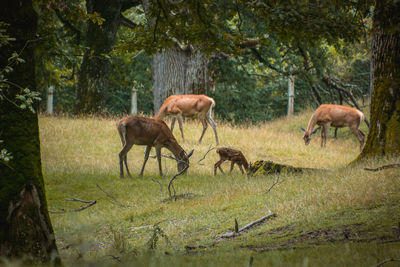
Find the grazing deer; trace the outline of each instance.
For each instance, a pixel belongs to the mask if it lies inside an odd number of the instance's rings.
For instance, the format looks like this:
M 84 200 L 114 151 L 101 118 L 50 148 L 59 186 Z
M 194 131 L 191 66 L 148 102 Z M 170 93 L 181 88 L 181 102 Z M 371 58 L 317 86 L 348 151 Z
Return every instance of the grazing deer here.
M 208 122 L 213 129 L 215 136 L 217 146 L 219 142 L 215 123 L 212 118 L 212 109 L 215 105 L 215 101 L 211 98 L 205 95 L 172 95 L 166 99 L 155 116 L 155 118 L 162 119 L 166 116 L 173 116 L 171 124 L 171 131 L 173 131 L 176 119 L 178 119 L 178 122 L 182 137 L 183 142 L 184 141 L 184 137 L 182 125 L 182 117 L 192 117 L 197 116 L 203 124 L 203 130 L 198 143 L 201 143 L 203 137 L 208 127 Z
M 131 115 L 120 120 L 117 124 L 117 128 L 122 142 L 123 148 L 119 154 L 120 168 L 120 175 L 122 179 L 124 177 L 123 168 L 123 163 L 125 164 L 126 170 L 129 177 L 131 176 L 127 165 L 127 154 L 133 145 L 146 145 L 144 160 L 140 173 L 141 177 L 143 175 L 144 169 L 150 153 L 151 148 L 154 146 L 156 150 L 160 176 L 162 176 L 161 159 L 161 148 L 165 147 L 173 153 L 177 162 L 178 171 L 180 172 L 184 169 L 189 167 L 189 158 L 193 153 L 193 149 L 188 155 L 178 143 L 170 130 L 163 120 L 148 118 Z
M 360 150 L 364 143 L 364 139 L 365 135 L 359 128 L 360 123 L 365 119 L 364 114 L 360 111 L 354 108 L 338 105 L 328 104 L 324 104 L 319 106 L 310 119 L 308 126 L 306 131 L 302 126 L 301 129 L 306 132 L 303 137 L 306 146 L 308 145 L 311 139 L 311 135 L 315 133 L 319 129 L 313 130 L 313 129 L 316 124 L 322 127 L 321 134 L 321 147 L 326 146 L 326 139 L 329 132 L 330 125 L 331 126 L 339 128 L 345 127 L 349 127 L 353 134 L 356 136 L 360 143 Z
M 242 167 L 243 166 L 247 172 L 249 168 L 249 165 L 245 157 L 241 151 L 226 147 L 221 147 L 216 150 L 216 153 L 219 155 L 220 159 L 214 166 L 214 174 L 215 176 L 217 172 L 217 168 L 219 168 L 222 173 L 224 173 L 221 167 L 221 164 L 226 161 L 231 161 L 230 173 L 233 170 L 234 164 L 237 164 L 242 174 L 244 174 Z

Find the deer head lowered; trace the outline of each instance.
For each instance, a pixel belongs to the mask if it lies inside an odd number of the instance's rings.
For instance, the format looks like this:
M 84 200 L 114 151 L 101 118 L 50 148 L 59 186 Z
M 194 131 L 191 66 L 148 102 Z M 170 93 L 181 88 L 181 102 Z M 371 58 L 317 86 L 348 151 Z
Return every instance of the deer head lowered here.
M 315 133 L 319 128 L 313 130 L 316 124 L 322 128 L 321 133 L 321 147 L 326 146 L 326 138 L 329 132 L 330 125 L 331 126 L 339 128 L 345 127 L 349 127 L 353 134 L 356 136 L 360 143 L 360 150 L 364 143 L 364 139 L 365 135 L 359 128 L 360 124 L 365 118 L 363 113 L 357 109 L 345 106 L 329 104 L 320 105 L 311 117 L 306 131 L 302 126 L 301 129 L 305 132 L 303 138 L 306 146 L 308 145 L 311 139 L 311 135 Z
M 212 118 L 212 109 L 215 105 L 215 101 L 211 98 L 205 95 L 172 95 L 166 99 L 155 116 L 155 118 L 162 119 L 166 116 L 173 116 L 171 124 L 171 131 L 173 131 L 176 119 L 178 119 L 178 122 L 182 137 L 184 141 L 184 137 L 182 125 L 182 117 L 192 117 L 197 116 L 201 121 L 203 126 L 203 130 L 198 143 L 201 143 L 203 137 L 208 127 L 209 123 L 213 129 L 215 136 L 217 146 L 219 142 L 215 123 Z
M 182 171 L 187 166 L 189 166 L 189 158 L 193 153 L 193 149 L 188 155 L 178 143 L 170 130 L 163 120 L 148 118 L 131 115 L 120 120 L 117 124 L 117 128 L 122 142 L 123 148 L 119 154 L 120 168 L 120 175 L 122 179 L 124 176 L 123 163 L 125 165 L 128 176 L 131 176 L 127 164 L 127 154 L 133 145 L 146 145 L 144 160 L 140 173 L 142 175 L 152 147 L 155 146 L 159 169 L 160 176 L 162 176 L 161 157 L 161 148 L 165 147 L 173 153 L 177 162 L 178 172 Z

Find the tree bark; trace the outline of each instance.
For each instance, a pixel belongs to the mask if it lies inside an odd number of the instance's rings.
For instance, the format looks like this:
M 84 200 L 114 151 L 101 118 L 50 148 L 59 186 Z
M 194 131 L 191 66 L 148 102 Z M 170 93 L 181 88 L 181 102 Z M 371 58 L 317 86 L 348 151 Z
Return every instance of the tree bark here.
M 86 0 L 87 14 L 92 14 L 96 12 L 104 19 L 103 23 L 100 25 L 89 20 L 85 44 L 89 49 L 85 52 L 79 74 L 77 90 L 77 96 L 76 113 L 99 113 L 104 112 L 104 108 L 108 89 L 110 66 L 110 61 L 108 56 L 115 42 L 116 34 L 120 24 L 121 16 L 122 1 L 118 0 L 104 0 L 100 1 L 90 0 Z
M 154 112 L 156 113 L 166 98 L 171 95 L 192 94 L 206 94 L 207 74 L 207 66 L 208 60 L 205 54 L 195 49 L 189 49 L 183 50 L 177 47 L 173 47 L 165 50 L 161 53 L 153 55 L 152 60 L 152 72 L 154 104 Z
M 27 109 L 22 109 L 18 107 L 15 96 L 22 93 L 20 87 L 35 90 L 35 72 L 34 49 L 37 25 L 37 16 L 32 6 L 32 0 L 22 0 L 18 1 L 8 1 L 7 6 L 0 9 L 0 21 L 9 24 L 6 34 L 17 39 L 0 48 L 0 68 L 2 69 L 9 63 L 8 59 L 13 52 L 20 53 L 20 57 L 24 59 L 25 63 L 11 66 L 15 69 L 4 77 L 9 81 L 19 86 L 11 85 L 7 88 L 3 87 L 3 96 L 7 97 L 0 101 L 0 138 L 4 141 L 0 145 L 11 153 L 13 158 L 7 163 L 0 160 L 0 257 L 26 257 L 34 262 L 51 262 L 60 263 L 51 222 L 48 214 L 46 198 L 41 166 L 41 161 L 38 122 L 37 114 L 33 113 Z
M 375 1 L 375 6 L 373 18 L 373 36 L 371 56 L 371 81 L 372 85 L 371 108 L 371 125 L 366 143 L 359 158 L 399 154 L 400 150 L 400 89 L 399 87 L 400 79 L 400 2 L 389 0 L 383 0 L 381 1 Z

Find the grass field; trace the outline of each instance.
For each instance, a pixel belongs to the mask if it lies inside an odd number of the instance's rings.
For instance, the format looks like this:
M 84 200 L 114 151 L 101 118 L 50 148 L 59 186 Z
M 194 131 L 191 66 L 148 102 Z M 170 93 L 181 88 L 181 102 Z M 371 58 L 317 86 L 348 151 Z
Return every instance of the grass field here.
M 219 158 L 213 149 L 202 162 L 198 162 L 215 142 L 212 130 L 208 129 L 201 145 L 197 144 L 202 128 L 198 121 L 189 121 L 184 124 L 186 142 L 181 144 L 186 151 L 195 149 L 187 175 L 178 177 L 174 183 L 177 194 L 183 196 L 175 201 L 168 199 L 167 184 L 176 171 L 176 163 L 169 159 L 163 159 L 164 177 L 158 177 L 157 159 L 149 159 L 143 177 L 137 176 L 143 161 L 144 147 L 134 146 L 128 154 L 128 164 L 134 177 L 120 180 L 118 152 L 122 149 L 115 125 L 119 118 L 77 118 L 39 116 L 42 160 L 49 210 L 54 211 L 77 209 L 84 204 L 65 200 L 69 198 L 96 200 L 97 204 L 79 212 L 52 213 L 51 217 L 62 259 L 66 265 L 87 264 L 161 266 L 205 265 L 216 266 L 227 265 L 248 266 L 251 258 L 253 266 L 278 265 L 313 266 L 317 265 L 366 266 L 375 264 L 387 258 L 400 258 L 400 236 L 396 236 L 400 220 L 400 169 L 389 169 L 378 172 L 366 172 L 363 167 L 374 167 L 394 162 L 399 162 L 400 158 L 388 158 L 351 167 L 346 167 L 359 153 L 358 140 L 346 129 L 339 130 L 338 139 L 328 138 L 327 149 L 320 149 L 320 135 L 314 137 L 309 146 L 304 145 L 300 124 L 306 128 L 311 110 L 299 115 L 256 126 L 233 126 L 221 123 L 216 124 L 221 145 L 240 149 L 250 162 L 262 159 L 295 166 L 324 169 L 316 172 L 262 176 L 248 178 L 240 174 L 237 166 L 231 174 L 213 176 L 213 165 Z M 278 216 L 232 239 L 217 240 L 216 235 L 233 230 L 235 217 L 241 227 L 267 214 L 267 208 Z M 278 178 L 282 181 L 265 193 Z M 176 126 L 174 133 L 180 143 L 180 134 Z M 227 171 L 230 165 L 226 163 L 221 166 Z M 361 129 L 367 133 L 364 122 Z

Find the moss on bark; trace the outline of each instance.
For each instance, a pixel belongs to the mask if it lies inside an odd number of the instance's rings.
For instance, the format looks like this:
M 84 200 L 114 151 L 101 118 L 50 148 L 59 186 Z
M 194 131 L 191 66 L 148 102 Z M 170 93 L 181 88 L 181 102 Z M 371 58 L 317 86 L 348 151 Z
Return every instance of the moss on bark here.
M 371 105 L 371 125 L 366 143 L 358 159 L 373 157 L 377 157 L 395 155 L 400 153 L 400 90 L 399 86 L 400 82 L 400 15 L 400 2 L 395 2 L 388 0 L 376 1 L 373 19 L 373 39 L 371 55 L 372 90 Z
M 18 257 L 25 255 L 31 258 L 45 262 L 55 259 L 59 263 L 52 227 L 48 213 L 41 164 L 38 120 L 37 115 L 26 109 L 22 110 L 14 104 L 16 94 L 21 94 L 20 87 L 35 90 L 34 50 L 37 16 L 33 9 L 31 0 L 23 0 L 19 1 L 8 1 L 6 6 L 0 12 L 0 20 L 9 24 L 6 34 L 17 39 L 8 45 L 0 48 L 0 67 L 4 68 L 8 63 L 8 59 L 14 51 L 21 52 L 20 56 L 24 59 L 25 63 L 13 66 L 14 70 L 5 77 L 18 86 L 11 85 L 7 88 L 3 88 L 3 94 L 8 98 L 0 103 L 0 139 L 4 141 L 1 146 L 11 152 L 13 157 L 9 164 L 0 163 L 0 255 L 8 257 Z M 35 192 L 29 195 L 22 192 Z M 47 242 L 42 241 L 47 238 Z

